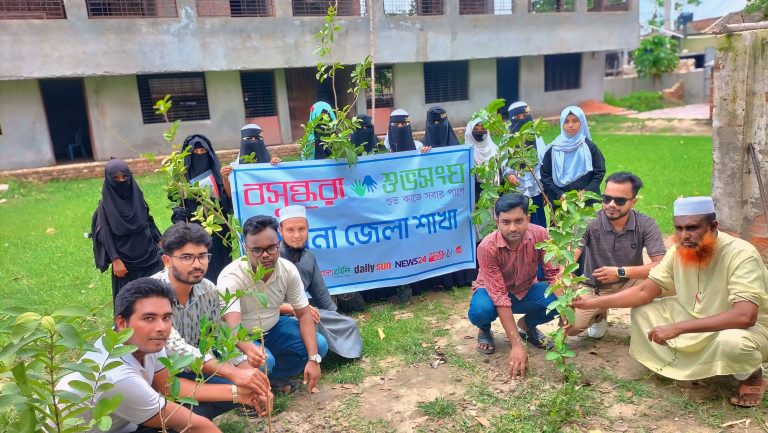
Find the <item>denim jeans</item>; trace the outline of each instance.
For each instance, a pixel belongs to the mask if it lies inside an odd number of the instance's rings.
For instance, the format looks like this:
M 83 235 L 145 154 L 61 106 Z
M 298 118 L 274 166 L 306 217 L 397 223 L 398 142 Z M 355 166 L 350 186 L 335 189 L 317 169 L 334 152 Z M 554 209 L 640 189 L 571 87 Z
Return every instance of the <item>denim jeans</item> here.
M 240 405 L 232 403 L 231 399 L 227 401 L 217 402 L 200 402 L 200 404 L 192 408 L 194 413 L 207 418 L 212 419 L 235 408 Z M 220 376 L 214 376 L 204 375 L 206 384 L 232 384 L 232 382 Z M 194 381 L 196 377 L 193 372 L 183 372 L 178 375 L 179 378 L 185 378 Z
M 299 322 L 295 317 L 281 315 L 277 323 L 264 335 L 268 374 L 269 378 L 287 378 L 295 375 L 303 371 L 309 356 L 301 336 Z M 321 334 L 316 333 L 318 352 L 323 359 L 328 351 L 328 344 L 325 338 Z M 253 341 L 257 345 L 261 345 L 261 341 Z
M 559 316 L 556 310 L 546 313 L 547 306 L 556 299 L 556 295 L 543 296 L 548 286 L 548 282 L 539 282 L 532 285 L 524 297 L 520 299 L 513 295 L 509 295 L 512 305 L 512 312 L 516 314 L 524 314 L 523 320 L 529 329 L 548 322 Z M 498 317 L 497 310 L 486 289 L 481 287 L 476 289 L 471 299 L 468 313 L 468 317 L 472 324 L 483 330 L 489 330 L 493 321 Z

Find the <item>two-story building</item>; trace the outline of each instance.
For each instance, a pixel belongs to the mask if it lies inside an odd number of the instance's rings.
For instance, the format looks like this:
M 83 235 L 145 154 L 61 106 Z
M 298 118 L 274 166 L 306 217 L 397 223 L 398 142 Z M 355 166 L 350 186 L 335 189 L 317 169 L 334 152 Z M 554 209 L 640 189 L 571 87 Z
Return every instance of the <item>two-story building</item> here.
M 178 138 L 191 133 L 206 134 L 217 149 L 238 148 L 240 127 L 247 121 L 262 125 L 268 144 L 295 142 L 302 134 L 312 103 L 318 100 L 334 101 L 330 82 L 316 82 L 316 34 L 323 26 L 328 0 L 0 0 L 0 170 L 45 166 L 77 160 L 135 157 L 144 152 L 169 153 L 163 139 L 164 119 L 154 114 L 153 102 L 170 93 L 174 102 L 172 119 L 183 119 Z M 340 32 L 332 47 L 332 60 L 351 66 L 375 50 L 377 130 L 386 130 L 387 114 L 396 107 L 408 110 L 416 129 L 423 129 L 427 109 L 436 104 L 446 108 L 454 126 L 463 124 L 472 113 L 496 97 L 527 100 L 538 115 L 555 115 L 566 105 L 589 99 L 602 99 L 606 51 L 633 49 L 639 42 L 638 6 L 636 0 L 338 0 Z M 337 89 L 340 100 L 345 102 L 349 67 L 339 74 Z M 367 97 L 357 101 L 357 113 L 366 110 Z

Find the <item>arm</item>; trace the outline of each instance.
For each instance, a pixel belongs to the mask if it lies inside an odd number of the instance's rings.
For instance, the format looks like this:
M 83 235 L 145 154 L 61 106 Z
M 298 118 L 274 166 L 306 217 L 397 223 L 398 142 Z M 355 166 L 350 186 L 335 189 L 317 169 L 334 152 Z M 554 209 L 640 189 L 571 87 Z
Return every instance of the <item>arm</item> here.
M 614 294 L 587 299 L 580 299 L 573 301 L 572 306 L 579 309 L 624 308 L 628 308 L 648 304 L 662 293 L 662 288 L 657 283 L 650 279 L 646 279 L 639 284 L 625 289 Z
M 540 180 L 544 188 L 550 202 L 554 202 L 554 200 L 558 200 L 563 195 L 564 191 L 554 184 L 552 173 L 551 150 L 549 150 L 545 153 L 540 172 L 542 176 Z
M 231 165 L 221 166 L 220 172 L 220 176 L 221 175 L 224 188 L 227 194 L 227 196 L 232 197 L 231 189 L 231 185 L 229 181 L 229 174 L 235 169 Z
M 756 323 L 758 315 L 758 306 L 752 302 L 746 301 L 740 301 L 733 304 L 730 310 L 711 316 L 698 319 L 693 319 L 667 325 L 655 327 L 648 332 L 648 339 L 658 344 L 666 345 L 668 340 L 672 339 L 682 334 L 690 333 L 715 332 L 730 329 L 746 329 L 753 326 Z
M 317 335 L 316 325 L 311 312 L 310 313 L 311 306 L 308 306 L 294 310 L 299 321 L 300 333 L 308 354 L 310 356 L 318 354 Z M 309 392 L 315 392 L 316 385 L 321 376 L 320 364 L 310 359 L 305 366 L 304 375 L 304 383 L 307 384 Z
M 590 191 L 600 193 L 600 186 L 605 175 L 606 170 L 605 167 L 605 161 L 603 155 L 594 143 L 587 139 L 588 146 L 592 157 L 592 164 L 593 168 L 592 173 L 592 177 L 590 181 L 584 189 Z
M 248 363 L 254 368 L 261 368 L 266 362 L 266 355 L 263 349 L 250 341 L 241 341 L 236 344 L 236 346 L 247 358 Z M 241 324 L 241 313 L 239 312 L 228 312 L 223 315 L 223 320 L 227 326 L 233 329 Z
M 661 262 L 664 255 L 651 257 L 651 263 L 638 266 L 634 266 L 624 267 L 625 271 L 625 275 L 627 279 L 644 279 L 648 278 L 650 270 Z M 599 281 L 608 284 L 620 281 L 618 274 L 618 267 L 612 266 L 606 266 L 596 269 L 593 273 L 593 277 Z
M 511 378 L 523 377 L 526 373 L 527 353 L 525 348 L 520 338 L 511 307 L 496 307 L 498 316 L 504 329 L 511 346 L 509 357 L 509 374 Z

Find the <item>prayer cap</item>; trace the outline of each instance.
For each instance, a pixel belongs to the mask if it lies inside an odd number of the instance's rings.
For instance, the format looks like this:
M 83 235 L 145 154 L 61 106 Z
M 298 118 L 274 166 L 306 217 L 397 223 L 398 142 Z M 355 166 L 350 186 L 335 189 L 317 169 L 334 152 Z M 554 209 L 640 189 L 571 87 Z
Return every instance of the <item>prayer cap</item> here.
M 691 197 L 678 198 L 674 203 L 674 216 L 704 215 L 708 214 L 715 213 L 714 203 L 711 197 L 701 196 Z
M 292 218 L 297 218 L 301 217 L 306 219 L 306 207 L 299 205 L 291 205 L 281 209 L 279 212 L 279 222 L 281 223 L 286 220 Z
M 241 128 L 241 138 L 250 137 L 257 137 L 261 135 L 262 129 L 261 127 L 255 124 L 248 124 Z

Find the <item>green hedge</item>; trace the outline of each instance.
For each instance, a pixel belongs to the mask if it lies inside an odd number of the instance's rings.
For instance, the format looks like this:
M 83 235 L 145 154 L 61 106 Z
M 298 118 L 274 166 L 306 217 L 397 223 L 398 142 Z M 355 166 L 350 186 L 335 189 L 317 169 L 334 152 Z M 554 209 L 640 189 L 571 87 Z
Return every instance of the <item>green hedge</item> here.
M 641 91 L 637 92 L 633 92 L 625 96 L 618 98 L 611 93 L 606 93 L 604 96 L 604 102 L 610 105 L 626 108 L 640 112 L 648 111 L 665 108 L 665 106 L 661 92 L 656 92 Z

